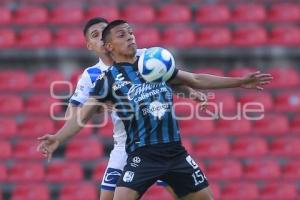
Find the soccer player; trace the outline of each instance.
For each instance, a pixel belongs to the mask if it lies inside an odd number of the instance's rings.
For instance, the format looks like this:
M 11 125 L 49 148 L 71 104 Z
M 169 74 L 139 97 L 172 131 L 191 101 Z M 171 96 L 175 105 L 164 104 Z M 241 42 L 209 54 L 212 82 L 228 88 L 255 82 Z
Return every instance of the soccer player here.
M 153 84 L 145 82 L 141 77 L 137 69 L 138 57 L 135 56 L 137 47 L 133 33 L 131 28 L 127 22 L 122 20 L 114 20 L 103 30 L 102 37 L 106 48 L 115 62 L 109 70 L 97 78 L 95 87 L 91 93 L 94 97 L 89 99 L 82 109 L 83 113 L 93 113 L 97 107 L 97 102 L 113 102 L 116 112 L 122 121 L 126 131 L 127 136 L 126 143 L 126 150 L 128 154 L 127 164 L 124 168 L 122 175 L 118 182 L 114 197 L 114 200 L 134 200 L 140 198 L 149 187 L 159 179 L 171 186 L 178 197 L 187 200 L 208 200 L 213 199 L 206 177 L 194 161 L 181 144 L 180 132 L 175 118 L 172 113 L 172 90 L 170 85 L 182 84 L 186 84 L 195 89 L 230 88 L 238 87 L 261 90 L 264 85 L 269 84 L 272 79 L 271 74 L 263 74 L 256 72 L 240 78 L 221 77 L 203 74 L 194 74 L 179 70 L 175 70 L 170 80 L 166 83 L 164 82 Z M 155 107 L 155 113 L 151 108 Z M 163 91 L 158 93 L 155 91 Z
M 89 50 L 95 52 L 99 57 L 99 62 L 93 66 L 85 69 L 78 83 L 75 91 L 70 101 L 66 114 L 67 118 L 69 118 L 63 128 L 54 135 L 46 135 L 39 138 L 44 141 L 38 147 L 39 151 L 43 151 L 46 147 L 48 151 L 47 156 L 50 161 L 53 152 L 57 149 L 59 145 L 65 142 L 76 134 L 81 126 L 78 126 L 72 129 L 68 129 L 70 123 L 76 124 L 71 120 L 77 118 L 73 116 L 78 114 L 81 106 L 86 102 L 89 97 L 89 93 L 96 79 L 101 73 L 109 68 L 113 63 L 113 61 L 104 48 L 102 40 L 102 30 L 107 26 L 108 22 L 106 19 L 100 18 L 91 18 L 86 24 L 83 31 L 86 41 L 86 45 Z M 100 200 L 112 200 L 117 181 L 121 174 L 124 166 L 126 165 L 127 154 L 125 150 L 126 135 L 126 131 L 125 131 L 121 121 L 118 117 L 115 112 L 112 112 L 112 117 L 114 125 L 113 135 L 115 144 L 113 149 L 110 154 L 110 158 L 101 184 Z M 178 93 L 183 93 L 187 96 L 191 95 L 197 100 L 205 104 L 206 99 L 204 94 L 195 91 L 190 88 L 182 86 L 178 86 L 174 88 Z M 138 56 L 146 49 L 138 49 L 136 55 Z M 71 130 L 70 132 L 62 131 L 66 129 Z M 171 189 L 167 187 L 173 196 Z

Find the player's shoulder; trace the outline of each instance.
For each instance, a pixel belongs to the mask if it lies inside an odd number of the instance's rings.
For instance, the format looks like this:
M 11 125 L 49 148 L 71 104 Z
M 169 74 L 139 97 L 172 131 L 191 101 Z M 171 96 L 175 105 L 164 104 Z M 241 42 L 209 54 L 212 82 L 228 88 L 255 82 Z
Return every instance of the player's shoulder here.
M 109 69 L 109 67 L 105 65 L 101 62 L 98 62 L 98 63 L 92 66 L 86 68 L 83 73 L 83 77 L 88 78 L 90 79 L 92 83 L 96 81 L 96 80 L 101 74 Z

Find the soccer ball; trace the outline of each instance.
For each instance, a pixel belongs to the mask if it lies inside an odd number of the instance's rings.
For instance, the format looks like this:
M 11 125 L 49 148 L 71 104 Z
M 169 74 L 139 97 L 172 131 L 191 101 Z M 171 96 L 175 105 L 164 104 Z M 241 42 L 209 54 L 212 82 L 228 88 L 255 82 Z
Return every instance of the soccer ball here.
M 148 82 L 163 82 L 168 81 L 171 77 L 175 69 L 175 62 L 173 57 L 171 53 L 167 50 L 163 48 L 159 47 L 153 47 L 146 50 L 145 51 L 140 57 L 138 63 L 138 68 L 139 72 L 144 79 Z

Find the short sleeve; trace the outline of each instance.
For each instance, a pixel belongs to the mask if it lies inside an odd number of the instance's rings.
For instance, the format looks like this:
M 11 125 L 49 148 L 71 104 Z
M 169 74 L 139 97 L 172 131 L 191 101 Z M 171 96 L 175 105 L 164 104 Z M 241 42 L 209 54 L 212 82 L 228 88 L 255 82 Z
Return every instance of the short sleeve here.
M 176 68 L 175 67 L 174 71 L 171 76 L 167 81 L 168 82 L 169 82 L 173 79 L 175 78 L 178 73 L 179 70 Z

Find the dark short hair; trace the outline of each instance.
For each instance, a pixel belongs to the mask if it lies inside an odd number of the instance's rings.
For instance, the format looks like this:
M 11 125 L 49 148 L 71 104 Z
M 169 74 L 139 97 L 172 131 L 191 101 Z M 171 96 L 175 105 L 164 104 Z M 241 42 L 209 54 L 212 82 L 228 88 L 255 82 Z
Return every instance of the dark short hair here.
M 92 18 L 87 21 L 84 27 L 83 32 L 84 36 L 86 36 L 88 29 L 95 24 L 102 23 L 104 23 L 109 24 L 108 20 L 105 19 L 100 17 L 94 17 L 96 18 Z
M 111 22 L 106 26 L 102 32 L 102 40 L 105 42 L 103 43 L 107 42 L 107 38 L 111 30 L 112 29 L 117 26 L 123 24 L 128 23 L 127 21 L 123 20 L 122 20 L 118 19 L 120 20 L 115 20 Z

